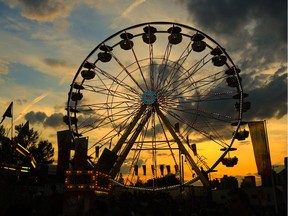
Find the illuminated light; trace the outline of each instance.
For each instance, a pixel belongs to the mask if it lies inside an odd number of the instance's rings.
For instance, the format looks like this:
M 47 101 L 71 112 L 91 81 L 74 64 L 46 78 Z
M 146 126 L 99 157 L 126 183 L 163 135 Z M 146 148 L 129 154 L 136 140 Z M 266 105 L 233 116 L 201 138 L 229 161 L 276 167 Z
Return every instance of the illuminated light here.
M 36 160 L 35 159 L 31 153 L 29 157 L 30 157 L 31 166 L 32 164 L 33 168 L 36 168 L 37 164 Z
M 28 167 L 22 166 L 22 169 L 31 169 Z

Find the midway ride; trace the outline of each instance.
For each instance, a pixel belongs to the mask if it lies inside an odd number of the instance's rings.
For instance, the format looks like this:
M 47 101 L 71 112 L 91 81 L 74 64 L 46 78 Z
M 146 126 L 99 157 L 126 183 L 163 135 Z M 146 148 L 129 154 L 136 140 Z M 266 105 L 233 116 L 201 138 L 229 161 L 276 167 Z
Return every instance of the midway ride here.
M 68 95 L 67 108 L 67 115 L 63 119 L 69 126 L 74 142 L 82 137 L 89 137 L 88 158 L 94 158 L 92 170 L 109 177 L 113 183 L 126 187 L 130 187 L 132 181 L 134 188 L 145 189 L 145 187 L 135 187 L 137 182 L 153 179 L 153 185 L 148 189 L 159 190 L 168 189 L 157 185 L 157 179 L 165 175 L 165 169 L 167 175 L 175 173 L 179 178 L 179 184 L 171 185 L 168 188 L 184 185 L 188 185 L 200 180 L 204 186 L 210 185 L 206 175 L 213 171 L 220 162 L 231 167 L 237 164 L 237 159 L 231 158 L 230 153 L 235 139 L 243 140 L 248 136 L 248 132 L 243 130 L 242 114 L 250 108 L 250 102 L 244 100 L 249 94 L 243 93 L 240 72 L 224 48 L 208 35 L 192 27 L 178 23 L 166 22 L 150 22 L 136 25 L 126 28 L 112 35 L 97 45 L 83 61 L 73 79 Z M 140 166 L 144 171 L 139 171 Z

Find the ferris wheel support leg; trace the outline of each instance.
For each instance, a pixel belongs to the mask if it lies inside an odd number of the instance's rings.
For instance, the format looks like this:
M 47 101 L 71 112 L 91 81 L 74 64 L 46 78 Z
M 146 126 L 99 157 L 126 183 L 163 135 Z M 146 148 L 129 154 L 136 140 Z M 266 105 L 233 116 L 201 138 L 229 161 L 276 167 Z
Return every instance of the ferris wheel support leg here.
M 165 116 L 160 110 L 158 105 L 155 105 L 155 109 L 157 113 L 160 117 L 171 134 L 175 140 L 178 145 L 179 149 L 180 150 L 182 154 L 184 154 L 188 162 L 195 171 L 198 176 L 199 176 L 201 181 L 203 185 L 207 187 L 210 185 L 207 179 L 205 178 L 200 170 L 187 150 L 175 132 L 172 126 L 168 120 Z
M 125 148 L 121 153 L 121 154 L 118 159 L 112 170 L 111 174 L 111 178 L 114 179 L 119 171 L 121 166 L 126 158 L 133 145 L 137 138 L 139 134 L 140 133 L 147 122 L 151 115 L 151 111 L 146 114 L 146 115 L 139 124 L 138 126 L 132 135 L 127 144 Z
M 144 112 L 147 106 L 148 105 L 143 104 L 140 109 L 139 111 L 123 135 L 119 140 L 115 146 L 112 150 L 112 152 L 117 153 L 121 149 L 123 144 L 133 129 L 140 118 L 141 116 Z

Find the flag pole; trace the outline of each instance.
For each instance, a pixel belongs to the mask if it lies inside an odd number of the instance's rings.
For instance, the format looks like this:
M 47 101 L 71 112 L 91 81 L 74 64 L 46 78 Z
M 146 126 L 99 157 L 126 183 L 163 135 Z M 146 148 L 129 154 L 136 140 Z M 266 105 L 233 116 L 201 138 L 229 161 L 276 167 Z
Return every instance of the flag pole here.
M 14 118 L 13 110 L 13 105 L 11 108 L 12 117 L 11 118 L 11 140 L 12 142 L 13 134 L 13 126 L 14 128 L 13 123 L 13 116 Z
M 276 187 L 274 177 L 274 172 L 271 161 L 271 157 L 269 145 L 268 134 L 266 124 L 266 120 L 264 120 L 264 125 L 266 137 L 267 147 L 267 149 L 269 153 L 269 158 L 271 166 L 271 180 L 274 197 L 275 209 L 276 214 L 278 214 L 278 209 L 277 200 Z

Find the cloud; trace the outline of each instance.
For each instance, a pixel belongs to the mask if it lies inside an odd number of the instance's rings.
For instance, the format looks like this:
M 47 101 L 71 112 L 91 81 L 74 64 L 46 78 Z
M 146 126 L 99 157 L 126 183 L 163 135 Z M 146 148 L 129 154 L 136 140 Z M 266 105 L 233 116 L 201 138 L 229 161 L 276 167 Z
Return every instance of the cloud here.
M 43 123 L 44 121 L 47 117 L 46 113 L 42 112 L 36 112 L 32 111 L 30 112 L 25 115 L 25 119 L 28 121 L 30 122 L 28 123 L 35 124 Z
M 186 3 L 191 15 L 191 19 L 204 30 L 217 35 L 216 40 L 221 40 L 228 46 L 224 47 L 234 52 L 241 52 L 241 57 L 240 62 L 244 65 L 243 69 L 248 68 L 265 68 L 269 64 L 273 62 L 278 62 L 285 63 L 287 59 L 286 47 L 287 41 L 287 2 L 284 0 L 280 0 L 275 4 L 271 5 L 271 1 L 265 0 L 260 2 L 257 0 L 253 0 L 248 3 L 240 0 L 230 1 L 223 0 L 213 1 L 203 1 L 193 0 Z
M 6 3 L 7 4 L 12 8 L 18 7 L 21 11 L 21 15 L 26 18 L 32 20 L 34 20 L 42 22 L 52 22 L 60 18 L 64 18 L 68 16 L 72 10 L 77 1 L 61 0 L 40 0 L 42 1 L 34 0 L 13 0 Z
M 275 117 L 275 118 L 279 119 L 287 114 L 287 77 L 286 73 L 280 73 L 277 70 L 274 75 L 270 77 L 267 83 L 258 88 L 252 89 L 249 92 L 249 97 L 246 99 L 252 102 L 250 110 L 245 115 L 246 118 L 253 119 L 264 119 L 271 118 Z
M 225 48 L 237 66 L 242 70 L 241 75 L 243 82 L 244 91 L 250 94 L 246 101 L 252 102 L 252 108 L 243 116 L 246 118 L 257 118 L 264 119 L 276 117 L 278 119 L 287 114 L 287 75 L 287 40 L 287 1 L 283 0 L 279 0 L 276 4 L 271 5 L 271 1 L 266 0 L 262 1 L 253 0 L 248 3 L 239 0 L 231 1 L 222 0 L 214 1 L 204 1 L 195 0 L 191 1 L 184 1 L 190 13 L 190 19 L 204 32 L 211 36 Z
M 8 68 L 9 64 L 9 63 L 3 59 L 0 59 L 0 74 L 8 74 L 9 72 L 9 66 Z
M 63 114 L 61 113 L 55 113 L 49 116 L 46 113 L 42 112 L 37 112 L 31 111 L 24 116 L 26 120 L 30 122 L 32 124 L 41 124 L 45 127 L 57 128 L 61 127 L 65 125 L 63 121 Z
M 43 62 L 46 64 L 51 67 L 66 67 L 70 66 L 65 60 L 50 58 L 45 58 L 44 57 Z
M 15 122 L 22 118 L 27 111 L 35 104 L 42 100 L 50 94 L 50 92 L 46 92 L 41 95 L 37 97 L 29 104 L 24 108 L 22 112 L 14 121 Z
M 45 119 L 44 126 L 47 127 L 59 127 L 64 125 L 63 118 L 63 114 L 61 113 L 55 113 Z

